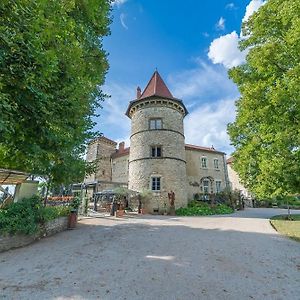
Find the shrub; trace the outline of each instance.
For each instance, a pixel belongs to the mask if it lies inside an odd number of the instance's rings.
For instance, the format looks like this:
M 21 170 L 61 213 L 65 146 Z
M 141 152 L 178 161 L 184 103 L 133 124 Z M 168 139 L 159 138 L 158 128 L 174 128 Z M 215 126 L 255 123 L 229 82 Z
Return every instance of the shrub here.
M 42 212 L 42 218 L 41 223 L 45 223 L 46 222 L 57 218 L 60 217 L 68 216 L 70 212 L 70 207 L 66 206 L 58 206 L 52 207 L 54 206 L 51 206 L 47 207 L 43 207 Z
M 15 233 L 28 234 L 35 234 L 40 230 L 40 226 L 46 222 L 54 219 L 61 216 L 65 216 L 69 214 L 71 208 L 62 206 L 54 207 L 44 207 L 40 198 L 36 196 L 28 198 L 16 203 L 13 203 L 4 209 L 0 210 L 0 232 L 2 233 L 17 234 Z
M 38 197 L 32 197 L 16 203 L 13 203 L 4 209 L 0 210 L 0 231 L 3 232 L 12 234 L 17 233 L 32 234 L 37 232 L 39 228 L 38 224 L 42 221 L 42 203 Z
M 196 201 L 191 201 L 186 208 L 180 208 L 176 210 L 176 215 L 181 216 L 191 216 L 208 215 L 225 214 L 229 214 L 233 212 L 234 210 L 230 207 L 224 204 L 220 204 L 210 207 L 207 203 L 203 203 Z

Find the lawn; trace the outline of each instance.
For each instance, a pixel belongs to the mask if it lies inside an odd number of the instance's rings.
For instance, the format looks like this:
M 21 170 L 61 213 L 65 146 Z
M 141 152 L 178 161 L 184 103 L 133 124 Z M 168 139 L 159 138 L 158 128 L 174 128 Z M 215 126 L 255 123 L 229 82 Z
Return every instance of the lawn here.
M 292 220 L 287 220 L 287 215 L 280 215 L 272 217 L 270 220 L 271 225 L 280 233 L 289 237 L 295 240 L 300 241 L 300 214 L 296 214 L 298 215 L 292 215 Z

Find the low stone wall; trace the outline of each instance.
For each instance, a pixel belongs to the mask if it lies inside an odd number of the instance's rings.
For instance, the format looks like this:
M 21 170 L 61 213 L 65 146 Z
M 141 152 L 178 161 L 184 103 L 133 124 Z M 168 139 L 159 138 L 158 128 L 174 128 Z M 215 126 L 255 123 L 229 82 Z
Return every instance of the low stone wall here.
M 68 217 L 61 217 L 50 221 L 45 224 L 43 235 L 45 236 L 49 236 L 62 231 L 66 230 L 68 227 Z
M 20 234 L 14 235 L 3 235 L 5 236 L 0 235 L 0 252 L 6 251 L 12 249 L 22 247 L 27 245 L 43 237 L 50 236 L 56 233 L 66 230 L 68 227 L 68 217 L 61 217 L 56 219 L 55 219 L 48 222 L 41 228 L 40 232 L 34 235 L 24 235 Z

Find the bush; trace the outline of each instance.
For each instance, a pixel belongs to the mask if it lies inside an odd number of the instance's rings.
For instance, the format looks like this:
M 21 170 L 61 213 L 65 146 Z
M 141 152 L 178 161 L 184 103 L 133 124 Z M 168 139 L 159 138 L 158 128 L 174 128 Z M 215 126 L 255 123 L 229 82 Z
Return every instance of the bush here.
M 291 208 L 296 208 L 294 209 L 300 208 L 300 200 L 298 196 L 279 196 L 269 199 L 260 199 L 255 203 L 257 203 L 257 207 L 266 207 L 268 208 L 274 206 L 272 205 L 276 205 L 280 208 L 287 208 L 288 204 L 290 207 Z
M 181 216 L 195 216 L 208 215 L 225 214 L 229 214 L 233 212 L 234 210 L 230 207 L 224 204 L 220 204 L 213 206 L 212 207 L 205 203 L 203 203 L 196 201 L 190 201 L 187 208 L 180 208 L 176 210 L 176 215 Z
M 18 233 L 25 234 L 35 234 L 40 230 L 40 226 L 46 222 L 55 218 L 68 215 L 70 211 L 70 207 L 44 207 L 40 198 L 36 196 L 28 198 L 16 203 L 13 203 L 4 209 L 0 210 L 0 233 L 5 233 L 14 234 Z
M 12 234 L 17 233 L 32 234 L 38 232 L 38 225 L 42 218 L 41 207 L 42 209 L 42 203 L 38 197 L 33 197 L 16 203 L 13 203 L 6 208 L 0 211 L 0 231 Z
M 51 206 L 47 207 L 43 207 L 41 223 L 45 223 L 46 222 L 57 218 L 60 217 L 68 216 L 70 212 L 70 207 L 66 206 L 58 206 L 52 207 L 54 206 Z

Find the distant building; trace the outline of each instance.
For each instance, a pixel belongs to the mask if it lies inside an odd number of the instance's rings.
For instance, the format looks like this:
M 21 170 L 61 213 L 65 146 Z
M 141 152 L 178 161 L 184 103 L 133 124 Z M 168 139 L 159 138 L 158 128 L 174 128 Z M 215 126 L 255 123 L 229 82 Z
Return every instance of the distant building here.
M 248 206 L 253 206 L 252 203 L 251 199 L 253 198 L 252 194 L 249 192 L 241 182 L 239 177 L 236 171 L 234 171 L 233 167 L 232 169 L 233 157 L 231 157 L 227 159 L 227 163 L 228 175 L 230 183 L 230 186 L 232 190 L 239 190 L 240 192 L 244 197 L 246 202 L 245 204 Z
M 124 142 L 120 143 L 117 149 L 117 143 L 105 137 L 100 137 L 90 142 L 88 146 L 87 161 L 99 160 L 96 173 L 89 176 L 85 179 L 85 184 L 94 192 L 100 191 L 118 186 L 125 186 L 132 190 L 139 192 L 149 190 L 153 192 L 153 199 L 148 208 L 150 212 L 157 209 L 162 210 L 168 201 L 167 195 L 171 190 L 175 192 L 175 207 L 187 206 L 188 201 L 193 199 L 196 194 L 202 194 L 217 193 L 224 189 L 229 184 L 225 153 L 218 151 L 212 147 L 210 148 L 185 144 L 183 121 L 188 112 L 183 102 L 172 95 L 157 71 L 155 71 L 144 91 L 137 87 L 137 98 L 129 103 L 126 114 L 131 120 L 130 148 L 125 148 Z

